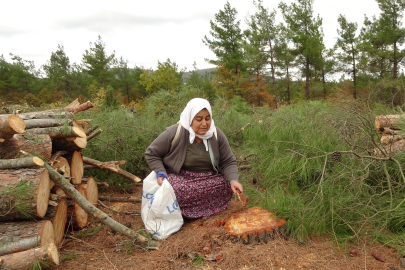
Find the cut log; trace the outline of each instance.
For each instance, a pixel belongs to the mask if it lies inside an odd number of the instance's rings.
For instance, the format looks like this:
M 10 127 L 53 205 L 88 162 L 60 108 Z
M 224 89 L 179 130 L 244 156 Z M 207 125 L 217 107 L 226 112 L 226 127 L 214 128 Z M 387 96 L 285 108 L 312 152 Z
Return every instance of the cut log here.
M 89 141 L 100 134 L 103 130 L 101 129 L 99 129 L 97 130 L 92 133 L 87 137 L 87 141 Z
M 100 221 L 104 224 L 111 227 L 116 231 L 121 233 L 127 237 L 131 239 L 135 239 L 143 243 L 147 242 L 147 248 L 151 249 L 155 249 L 158 245 L 158 243 L 152 240 L 149 240 L 143 236 L 139 234 L 127 227 L 117 222 L 109 217 L 108 215 L 97 208 L 83 197 L 64 177 L 60 175 L 47 164 L 45 163 L 44 165 L 49 171 L 50 176 L 69 196 L 74 199 L 76 203 L 80 205 L 85 211 Z
M 380 153 L 382 152 L 378 149 L 374 149 L 374 155 L 378 157 L 385 157 L 386 155 L 390 156 L 394 156 L 396 153 L 401 152 L 405 152 L 405 140 L 401 140 L 394 142 L 395 143 L 385 145 L 384 148 L 386 152 L 387 153 Z
M 52 193 L 56 194 L 56 195 L 61 197 L 65 197 L 67 196 L 65 192 L 63 191 L 64 190 L 56 186 L 54 186 L 51 190 Z
M 24 150 L 26 152 L 33 154 L 38 154 L 48 159 L 51 157 L 52 151 L 52 143 L 51 139 L 48 134 L 31 135 L 23 134 L 25 135 L 15 134 L 13 138 L 4 142 L 0 146 L 0 159 L 11 159 L 20 157 L 20 150 Z
M 27 222 L 0 223 L 0 237 L 2 244 L 0 247 L 0 255 L 4 255 L 8 254 L 22 251 L 30 249 L 38 246 L 47 245 L 54 242 L 54 229 L 51 221 L 45 220 L 40 220 L 42 221 Z
M 67 224 L 71 225 L 73 229 L 81 229 L 87 225 L 88 217 L 88 213 L 76 202 L 73 199 L 69 198 L 67 200 L 68 209 L 67 210 Z M 86 192 L 84 188 L 80 185 L 76 187 L 77 191 L 86 199 Z
M 68 140 L 67 138 L 53 139 L 52 142 L 52 146 L 54 151 L 79 151 L 83 149 L 87 146 L 87 138 L 78 137 L 73 140 Z
M 79 105 L 72 108 L 66 108 L 66 109 L 74 114 L 78 113 L 79 112 L 87 110 L 94 107 L 94 105 L 89 101 L 88 101 L 84 103 Z
M 384 128 L 397 129 L 401 129 L 401 125 L 404 125 L 405 123 L 404 119 L 405 121 L 404 115 L 378 115 L 380 116 L 376 116 L 375 122 L 375 126 L 377 130 L 383 131 Z
M 99 196 L 99 200 L 101 201 L 118 202 L 127 202 L 138 203 L 142 201 L 143 200 L 129 197 L 117 197 L 103 196 Z
M 73 137 L 80 137 L 82 138 L 87 136 L 81 127 L 73 126 L 74 127 L 66 126 L 61 126 L 59 127 L 38 128 L 35 128 L 29 129 L 25 132 L 28 134 L 48 134 L 51 138 L 52 139 L 62 138 Z
M 86 135 L 90 135 L 93 131 L 97 129 L 99 126 L 100 125 L 96 124 L 86 130 L 85 133 L 86 131 Z
M 383 128 L 382 133 L 383 136 L 388 135 L 404 135 L 404 132 L 400 130 L 391 129 L 386 127 L 387 128 Z
M 24 251 L 16 253 L 0 256 L 0 266 L 2 270 L 13 270 L 32 269 L 37 262 L 40 261 L 46 262 L 47 264 L 54 265 L 59 265 L 59 256 L 57 248 L 54 243 L 50 243 L 50 244 L 46 246 L 42 246 Z
M 67 159 L 61 156 L 60 156 L 56 158 L 56 162 L 53 163 L 52 167 L 55 169 L 62 168 L 60 169 L 63 173 L 62 175 L 66 177 L 70 177 L 71 175 L 71 167 Z
M 25 129 L 25 124 L 23 120 L 24 119 L 22 119 L 16 115 L 0 115 L 0 138 L 7 140 L 12 138 L 14 134 L 23 133 L 24 133 Z
M 65 232 L 65 228 L 67 220 L 67 216 L 68 208 L 66 198 L 65 198 L 58 196 L 57 200 L 58 204 L 56 207 L 50 206 L 49 206 L 45 216 L 44 215 L 44 219 L 50 220 L 52 222 L 54 234 L 54 239 L 56 246 L 58 246 L 62 243 Z
M 67 156 L 67 158 L 70 162 L 70 167 L 71 177 L 73 177 L 72 181 L 70 181 L 74 184 L 81 184 L 83 176 L 84 171 L 83 166 L 83 157 L 82 153 L 78 151 L 74 151 L 72 155 L 71 156 Z
M 267 243 L 271 239 L 278 233 L 283 233 L 284 229 L 282 226 L 287 221 L 284 219 L 278 219 L 275 214 L 272 213 L 259 207 L 253 207 L 245 210 L 239 213 L 233 215 L 225 221 L 224 227 L 234 237 L 232 241 L 235 242 L 240 242 L 246 244 L 252 244 L 260 242 Z
M 12 221 L 16 220 L 27 219 L 27 217 L 19 212 L 15 207 L 16 199 L 5 196 L 1 196 L 2 190 L 9 186 L 19 183 L 23 180 L 29 182 L 32 196 L 27 198 L 29 204 L 26 210 L 29 213 L 42 218 L 47 211 L 50 191 L 49 185 L 50 183 L 48 170 L 42 167 L 40 168 L 34 169 L 0 170 L 0 221 Z
M 398 141 L 404 139 L 404 136 L 402 135 L 383 135 L 381 138 L 381 143 L 386 144 L 390 144 Z
M 140 182 L 141 180 L 140 178 L 124 170 L 120 169 L 118 165 L 115 164 L 117 163 L 111 162 L 102 162 L 92 159 L 83 156 L 83 162 L 87 164 L 96 166 L 100 168 L 105 169 L 122 176 L 123 177 L 133 182 Z
M 26 129 L 41 128 L 57 127 L 67 125 L 67 126 L 71 126 L 72 124 L 72 120 L 58 119 L 26 119 L 28 120 L 24 120 L 25 126 L 26 124 Z
M 98 193 L 98 189 L 96 180 L 93 177 L 89 176 L 91 177 L 86 177 L 82 184 L 81 185 L 85 190 L 86 193 L 86 197 L 89 202 L 95 205 L 97 204 L 99 197 Z
M 1 170 L 10 169 L 14 169 L 27 167 L 42 166 L 44 164 L 43 160 L 37 157 L 33 156 L 27 156 L 29 157 L 24 157 L 16 159 L 8 159 L 0 160 L 0 168 Z
M 24 120 L 37 119 L 48 119 L 69 120 L 73 120 L 74 118 L 74 114 L 64 109 L 51 109 L 53 110 L 49 110 L 37 112 L 32 112 L 28 113 L 18 114 L 17 115 Z

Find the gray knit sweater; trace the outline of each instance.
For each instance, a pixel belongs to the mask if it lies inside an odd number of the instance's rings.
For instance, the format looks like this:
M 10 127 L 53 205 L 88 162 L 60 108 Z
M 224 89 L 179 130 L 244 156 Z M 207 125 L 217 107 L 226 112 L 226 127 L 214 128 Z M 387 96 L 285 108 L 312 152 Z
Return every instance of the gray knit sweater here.
M 161 171 L 169 173 L 179 173 L 185 160 L 189 138 L 189 131 L 182 127 L 179 135 L 173 145 L 171 145 L 176 133 L 179 124 L 175 124 L 165 129 L 151 144 L 146 150 L 145 154 L 145 158 L 150 168 L 157 173 L 157 172 Z M 214 135 L 208 140 L 210 141 L 215 159 L 216 165 L 229 181 L 239 179 L 236 159 L 232 152 L 229 144 L 223 132 L 217 127 L 217 139 Z

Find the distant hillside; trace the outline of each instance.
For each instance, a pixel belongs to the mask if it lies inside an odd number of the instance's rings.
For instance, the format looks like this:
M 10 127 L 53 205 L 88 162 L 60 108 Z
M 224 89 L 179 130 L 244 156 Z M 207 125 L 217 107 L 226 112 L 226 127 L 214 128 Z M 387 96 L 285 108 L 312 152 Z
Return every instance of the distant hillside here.
M 200 69 L 196 71 L 199 75 L 204 75 L 207 71 L 208 73 L 213 72 L 217 69 L 215 68 L 208 68 L 206 69 Z M 193 71 L 188 71 L 190 72 L 184 72 L 183 75 L 183 81 L 185 81 L 190 75 Z

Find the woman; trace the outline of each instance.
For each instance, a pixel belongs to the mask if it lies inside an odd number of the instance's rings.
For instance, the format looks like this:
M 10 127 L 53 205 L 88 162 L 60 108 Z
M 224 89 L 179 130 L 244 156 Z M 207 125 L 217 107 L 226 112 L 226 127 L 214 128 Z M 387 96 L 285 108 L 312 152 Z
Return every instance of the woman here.
M 237 190 L 243 191 L 243 187 L 238 181 L 238 171 L 235 157 L 223 132 L 215 127 L 210 104 L 206 99 L 196 98 L 189 101 L 186 107 L 182 112 L 178 123 L 169 127 L 152 142 L 145 152 L 145 158 L 150 168 L 157 173 L 157 181 L 160 186 L 164 178 L 168 179 L 173 188 L 183 216 L 189 218 L 207 217 L 226 209 L 229 205 L 232 195 Z

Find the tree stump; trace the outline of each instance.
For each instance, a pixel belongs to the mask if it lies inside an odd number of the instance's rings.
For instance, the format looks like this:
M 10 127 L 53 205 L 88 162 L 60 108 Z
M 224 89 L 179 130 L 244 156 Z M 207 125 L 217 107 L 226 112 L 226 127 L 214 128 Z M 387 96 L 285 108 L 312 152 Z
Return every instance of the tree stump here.
M 52 223 L 48 220 L 40 220 L 42 221 L 27 222 L 0 223 L 0 238 L 2 243 L 0 246 L 0 255 L 4 255 L 8 254 L 22 251 L 30 249 L 39 246 L 46 246 L 49 244 L 54 242 L 54 229 Z
M 59 265 L 59 254 L 57 248 L 54 243 L 50 243 L 50 244 L 46 246 L 42 246 L 24 251 L 16 253 L 0 256 L 0 265 L 1 269 L 7 270 L 11 270 L 32 269 L 35 263 L 39 261 L 43 261 L 48 263 L 52 265 Z
M 48 205 L 50 190 L 49 186 L 50 182 L 48 170 L 45 168 L 30 169 L 32 168 L 23 168 L 25 169 L 11 170 L 0 170 L 0 194 L 8 186 L 19 183 L 23 180 L 29 182 L 31 191 L 29 200 L 28 213 L 33 214 L 41 218 L 45 215 Z M 27 217 L 15 209 L 15 205 L 16 199 L 0 195 L 0 222 L 3 221 L 9 221 L 27 219 Z
M 46 134 L 41 134 L 35 135 L 37 134 L 30 135 L 26 134 L 22 135 L 17 133 L 13 138 L 2 143 L 0 143 L 0 159 L 12 159 L 20 157 L 20 150 L 23 150 L 29 153 L 34 154 L 39 154 L 47 158 L 47 159 L 51 158 L 52 148 L 52 142 L 50 137 Z
M 287 221 L 284 219 L 277 219 L 276 215 L 263 209 L 259 207 L 253 207 L 245 210 L 239 213 L 233 215 L 225 221 L 224 227 L 234 237 L 232 241 L 235 242 L 240 242 L 246 244 L 262 243 L 266 243 L 272 239 L 278 234 L 284 230 L 282 226 Z

